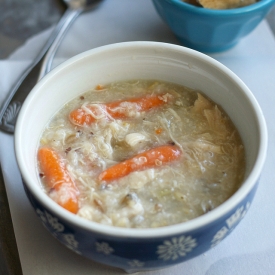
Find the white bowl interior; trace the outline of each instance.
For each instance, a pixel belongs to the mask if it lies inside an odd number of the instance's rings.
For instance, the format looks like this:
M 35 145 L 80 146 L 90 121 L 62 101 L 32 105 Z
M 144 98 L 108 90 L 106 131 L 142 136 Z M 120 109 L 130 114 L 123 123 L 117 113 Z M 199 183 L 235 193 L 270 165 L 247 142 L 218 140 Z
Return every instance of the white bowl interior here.
M 86 221 L 58 208 L 41 190 L 37 170 L 36 153 L 40 136 L 45 126 L 56 112 L 67 102 L 98 84 L 103 84 L 115 81 L 134 79 L 157 79 L 181 84 L 201 91 L 223 107 L 238 129 L 245 145 L 247 165 L 246 170 L 246 181 L 239 194 L 205 217 L 186 223 L 186 226 L 197 226 L 221 215 L 246 195 L 253 186 L 260 173 L 264 161 L 267 143 L 267 136 L 265 122 L 261 111 L 253 95 L 242 81 L 228 69 L 213 59 L 201 53 L 179 46 L 155 42 L 126 42 L 97 48 L 81 54 L 63 63 L 43 78 L 34 88 L 24 103 L 17 121 L 15 136 L 15 143 L 17 159 L 23 178 L 34 195 L 46 205 L 78 223 L 88 227 L 92 224 L 97 227 L 94 223 Z M 179 227 L 174 226 L 175 231 L 183 229 Z M 115 229 L 119 235 L 121 229 Z

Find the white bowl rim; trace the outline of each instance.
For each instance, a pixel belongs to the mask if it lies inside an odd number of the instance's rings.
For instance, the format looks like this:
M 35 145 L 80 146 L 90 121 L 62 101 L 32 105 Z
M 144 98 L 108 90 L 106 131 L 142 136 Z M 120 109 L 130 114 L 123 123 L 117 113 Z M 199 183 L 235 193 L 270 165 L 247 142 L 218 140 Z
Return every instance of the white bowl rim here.
M 213 58 L 194 50 L 180 46 L 162 42 L 138 41 L 122 42 L 99 47 L 81 53 L 71 58 L 59 65 L 46 75 L 35 87 L 31 92 L 23 105 L 16 124 L 15 133 L 15 149 L 17 161 L 24 180 L 27 187 L 35 198 L 47 209 L 65 221 L 85 230 L 99 234 L 122 238 L 149 238 L 168 237 L 172 235 L 189 233 L 198 229 L 204 227 L 226 215 L 242 202 L 256 184 L 259 179 L 266 157 L 268 138 L 266 122 L 260 107 L 254 96 L 250 90 L 239 77 L 228 68 Z M 75 215 L 71 213 L 59 206 L 43 192 L 43 191 L 29 176 L 24 166 L 22 151 L 20 149 L 20 131 L 24 131 L 22 120 L 22 112 L 26 112 L 26 106 L 38 89 L 51 79 L 51 77 L 68 66 L 79 60 L 84 59 L 88 56 L 99 53 L 125 47 L 128 48 L 136 47 L 163 48 L 170 50 L 182 51 L 186 54 L 191 55 L 204 60 L 204 62 L 209 62 L 225 73 L 237 83 L 248 97 L 257 117 L 260 134 L 259 138 L 260 142 L 257 160 L 254 165 L 252 171 L 238 191 L 224 203 L 208 213 L 187 222 L 158 228 L 147 228 L 143 229 L 123 228 L 105 225 L 90 221 Z

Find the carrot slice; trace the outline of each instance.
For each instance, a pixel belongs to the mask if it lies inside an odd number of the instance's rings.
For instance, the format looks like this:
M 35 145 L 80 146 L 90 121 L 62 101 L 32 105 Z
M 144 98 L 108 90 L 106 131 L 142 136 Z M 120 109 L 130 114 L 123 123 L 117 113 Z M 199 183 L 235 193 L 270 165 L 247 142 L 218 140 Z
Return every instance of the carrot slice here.
M 160 134 L 164 131 L 163 130 L 162 128 L 159 128 L 155 130 L 155 133 L 159 135 Z
M 43 174 L 45 182 L 51 190 L 50 189 L 49 195 L 61 206 L 69 211 L 73 213 L 77 213 L 78 209 L 78 194 L 79 192 L 75 184 L 69 174 L 66 168 L 64 163 L 61 158 L 56 151 L 48 147 L 41 147 L 38 152 L 38 159 L 40 167 L 41 173 Z
M 144 152 L 137 155 L 129 159 L 108 168 L 99 175 L 99 179 L 103 181 L 112 181 L 125 176 L 135 171 L 146 169 L 152 167 L 160 166 L 166 163 L 173 161 L 177 159 L 181 156 L 181 152 L 176 146 L 170 145 L 166 145 L 157 147 Z
M 93 105 L 87 106 L 90 111 L 98 116 L 103 116 L 107 117 L 108 115 L 115 119 L 118 119 L 130 117 L 133 113 L 141 112 L 150 110 L 150 109 L 158 107 L 168 102 L 171 96 L 170 94 L 163 94 L 159 95 L 154 95 L 131 99 L 119 101 L 103 104 L 96 104 L 101 107 L 99 108 Z M 77 109 L 72 111 L 69 116 L 70 121 L 74 124 L 81 126 L 86 125 L 90 125 L 97 120 L 95 117 L 88 113 L 82 108 Z

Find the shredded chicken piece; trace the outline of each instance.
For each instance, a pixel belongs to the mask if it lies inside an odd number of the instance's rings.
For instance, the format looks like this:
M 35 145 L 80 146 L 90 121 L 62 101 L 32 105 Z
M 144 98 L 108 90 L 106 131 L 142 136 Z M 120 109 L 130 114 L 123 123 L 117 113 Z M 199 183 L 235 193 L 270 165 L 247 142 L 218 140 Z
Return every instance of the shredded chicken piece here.
M 197 93 L 198 97 L 194 104 L 193 108 L 192 109 L 194 112 L 199 113 L 204 113 L 202 112 L 206 109 L 210 109 L 213 108 L 213 104 L 207 99 L 204 97 L 199 93 Z
M 203 150 L 203 151 L 207 151 L 219 154 L 223 154 L 223 152 L 221 146 L 211 143 L 211 142 L 198 139 L 198 140 L 191 142 L 188 143 L 187 146 Z
M 138 104 L 136 103 L 129 102 L 125 101 L 120 103 L 119 107 L 109 109 L 113 112 L 118 112 L 122 114 L 125 114 L 126 116 L 134 118 L 135 117 L 139 117 L 140 115 L 140 108 Z
M 89 114 L 97 120 L 104 118 L 106 118 L 108 114 L 104 105 L 100 104 L 94 104 L 84 103 L 81 108 L 88 114 Z M 94 111 L 89 107 L 94 107 Z M 87 107 L 88 104 L 90 106 L 88 107 Z
M 226 125 L 227 125 L 226 121 L 223 117 L 221 112 L 217 106 L 213 107 L 215 108 L 204 110 L 204 114 L 210 126 L 213 130 L 221 135 L 226 136 L 228 133 Z
M 111 130 L 112 134 L 112 135 L 116 140 L 120 141 L 124 140 L 125 136 L 128 132 L 130 125 L 128 122 L 125 122 L 121 120 L 116 120 L 114 121 L 113 121 L 108 125 Z
M 93 138 L 93 142 L 95 143 L 97 148 L 104 158 L 112 159 L 113 157 L 113 148 L 111 144 L 112 134 L 111 130 L 110 129 L 106 129 L 103 134 L 103 136 L 96 136 Z
M 176 111 L 171 108 L 168 108 L 168 111 L 177 119 L 175 120 L 181 121 L 182 120 L 178 114 L 177 115 Z
M 169 102 L 167 101 L 172 98 L 172 95 L 168 93 L 165 94 L 157 97 L 159 98 L 163 101 L 165 102 Z
M 183 151 L 183 148 L 181 144 L 176 140 L 172 134 L 171 130 L 169 128 L 170 124 L 168 120 L 162 112 L 162 116 L 160 118 L 160 116 L 158 117 L 160 122 L 162 126 L 166 131 L 169 135 L 172 141 Z
M 125 139 L 126 143 L 132 147 L 134 147 L 140 143 L 146 141 L 147 141 L 147 137 L 145 135 L 138 133 L 131 133 L 127 135 L 126 134 Z
M 129 183 L 131 188 L 133 189 L 137 189 L 141 188 L 145 185 L 151 181 L 155 178 L 155 169 L 145 169 L 147 170 L 133 172 L 126 176 L 120 179 L 119 180 L 118 184 L 123 186 L 125 184 Z

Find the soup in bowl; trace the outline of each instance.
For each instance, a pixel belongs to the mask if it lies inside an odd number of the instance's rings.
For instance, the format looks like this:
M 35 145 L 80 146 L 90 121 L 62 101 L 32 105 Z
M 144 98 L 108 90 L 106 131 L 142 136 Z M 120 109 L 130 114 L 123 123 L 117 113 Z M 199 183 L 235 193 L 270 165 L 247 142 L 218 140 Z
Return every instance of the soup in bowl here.
M 252 93 L 242 81 L 226 67 L 206 55 L 184 47 L 159 42 L 128 42 L 105 46 L 85 52 L 70 59 L 57 67 L 42 79 L 31 92 L 21 110 L 16 124 L 15 139 L 16 155 L 27 195 L 42 223 L 59 241 L 77 253 L 93 260 L 131 272 L 161 268 L 180 263 L 203 253 L 223 240 L 235 227 L 244 216 L 251 204 L 265 159 L 267 143 L 267 134 L 265 121 L 260 108 Z

